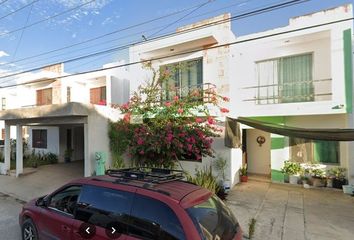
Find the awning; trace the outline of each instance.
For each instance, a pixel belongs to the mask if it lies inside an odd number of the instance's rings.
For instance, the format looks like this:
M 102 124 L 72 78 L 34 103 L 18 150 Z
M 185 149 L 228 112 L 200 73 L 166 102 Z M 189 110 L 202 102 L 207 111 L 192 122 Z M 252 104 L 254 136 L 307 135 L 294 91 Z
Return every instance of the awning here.
M 315 140 L 338 141 L 354 141 L 354 129 L 327 128 L 304 128 L 294 127 L 272 123 L 252 119 L 250 118 L 240 117 L 236 119 L 228 118 L 228 120 L 234 121 L 235 127 L 239 123 L 244 124 L 251 127 L 268 132 L 280 135 L 291 137 L 301 138 Z

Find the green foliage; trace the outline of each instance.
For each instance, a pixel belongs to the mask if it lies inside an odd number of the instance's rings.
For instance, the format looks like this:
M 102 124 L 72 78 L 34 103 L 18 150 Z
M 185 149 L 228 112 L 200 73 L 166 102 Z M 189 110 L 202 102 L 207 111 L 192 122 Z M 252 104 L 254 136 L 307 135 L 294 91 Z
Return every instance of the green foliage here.
M 67 158 L 71 159 L 72 155 L 74 150 L 70 148 L 69 148 L 67 149 L 66 149 L 64 153 L 64 157 Z
M 253 239 L 255 231 L 256 220 L 257 219 L 254 218 L 250 219 L 249 226 L 249 239 Z
M 317 168 L 318 169 L 313 169 L 311 172 L 311 174 L 312 176 L 317 178 L 321 178 L 321 179 L 326 177 L 326 173 L 325 170 Z
M 301 172 L 301 167 L 299 163 L 289 161 L 285 161 L 284 163 L 284 167 L 280 170 L 284 173 L 290 175 L 296 175 Z
M 247 176 L 247 164 L 244 164 L 240 169 L 240 175 L 243 176 Z
M 216 124 L 216 119 L 210 115 L 209 110 L 201 100 L 207 96 L 210 100 L 209 105 L 213 105 L 218 106 L 219 100 L 229 101 L 228 99 L 217 95 L 214 89 L 206 89 L 200 88 L 188 89 L 188 93 L 184 94 L 182 99 L 177 95 L 170 99 L 165 99 L 164 91 L 176 92 L 176 89 L 162 89 L 171 73 L 166 71 L 158 72 L 149 66 L 148 67 L 153 73 L 152 80 L 143 85 L 139 86 L 138 90 L 134 92 L 129 102 L 119 107 L 123 114 L 125 114 L 123 119 L 115 123 L 111 123 L 109 132 L 110 144 L 114 163 L 114 166 L 123 166 L 123 154 L 127 153 L 137 166 L 153 166 L 170 168 L 175 166 L 177 160 L 194 160 L 201 161 L 202 157 L 207 156 L 213 157 L 214 152 L 211 146 L 214 137 L 219 136 L 220 129 Z M 220 108 L 222 112 L 229 111 L 224 108 Z
M 196 172 L 194 177 L 190 176 L 191 175 L 187 176 L 187 181 L 191 182 L 195 184 L 205 188 L 209 190 L 213 193 L 217 193 L 219 191 L 220 187 L 220 185 L 219 185 L 216 177 L 214 176 L 213 175 L 211 166 L 204 166 L 204 168 L 202 169 L 196 169 Z
M 214 168 L 218 171 L 221 176 L 224 181 L 225 179 L 225 172 L 227 165 L 227 160 L 220 156 L 217 156 L 217 158 L 214 162 Z
M 340 167 L 334 167 L 328 171 L 328 175 L 331 177 L 335 178 L 339 180 L 344 180 L 345 178 L 345 176 L 346 168 Z

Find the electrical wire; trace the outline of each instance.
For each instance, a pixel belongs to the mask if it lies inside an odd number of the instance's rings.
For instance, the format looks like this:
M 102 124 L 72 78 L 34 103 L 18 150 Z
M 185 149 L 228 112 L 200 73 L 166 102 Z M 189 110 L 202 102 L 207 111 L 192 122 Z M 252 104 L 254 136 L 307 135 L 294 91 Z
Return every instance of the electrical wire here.
M 35 0 L 31 2 L 11 12 L 5 15 L 0 17 L 0 20 L 2 20 L 2 19 L 14 14 L 28 7 L 29 6 L 30 6 L 35 3 L 39 1 L 40 0 Z
M 156 37 L 148 40 L 149 41 L 161 39 L 188 32 L 194 31 L 214 25 L 222 24 L 229 21 L 243 18 L 247 16 L 253 16 L 257 13 L 263 13 L 269 11 L 272 9 L 278 9 L 281 7 L 286 7 L 290 5 L 288 4 L 294 5 L 294 2 L 298 4 L 309 0 L 293 0 L 287 2 L 275 5 L 257 10 L 235 16 L 217 21 L 190 29 L 186 29 L 172 34 L 168 34 L 161 36 Z M 111 52 L 128 48 L 133 45 L 139 44 L 145 41 L 136 42 L 122 46 L 112 48 L 97 52 L 86 55 L 84 55 L 74 58 L 54 63 L 48 64 L 47 65 L 34 68 L 26 70 L 16 73 L 9 74 L 4 76 L 0 76 L 0 79 L 11 77 L 25 73 L 39 70 L 47 66 L 53 65 L 61 63 L 68 63 L 84 59 Z M 5 82 L 0 82 L 3 83 Z
M 24 27 L 22 27 L 15 29 L 2 33 L 0 33 L 0 37 L 5 35 L 9 35 L 16 32 L 29 28 L 34 26 L 52 19 L 57 17 L 68 13 L 78 9 L 86 5 L 90 4 L 97 0 L 93 0 L 89 1 L 74 7 L 56 14 L 43 19 L 30 24 Z
M 349 21 L 353 21 L 354 19 L 352 16 L 352 18 L 348 18 L 320 24 L 313 25 L 309 26 L 276 33 L 268 34 L 256 37 L 254 37 L 242 40 L 238 40 L 228 43 L 209 47 L 205 48 L 201 48 L 187 51 L 173 54 L 169 54 L 168 56 L 164 56 L 153 58 L 147 60 L 143 60 L 131 62 L 110 67 L 103 68 L 97 69 L 76 73 L 50 78 L 44 80 L 40 80 L 36 81 L 37 82 L 60 79 L 76 76 L 97 72 L 99 72 L 114 69 L 139 64 L 149 63 L 149 62 L 161 60 L 168 58 L 185 55 L 188 54 L 192 54 L 204 50 L 218 49 L 219 48 L 228 47 L 243 43 L 259 40 L 282 35 L 301 31 L 311 29 L 344 22 Z M 0 89 L 31 84 L 35 82 L 23 83 L 8 85 L 0 87 Z

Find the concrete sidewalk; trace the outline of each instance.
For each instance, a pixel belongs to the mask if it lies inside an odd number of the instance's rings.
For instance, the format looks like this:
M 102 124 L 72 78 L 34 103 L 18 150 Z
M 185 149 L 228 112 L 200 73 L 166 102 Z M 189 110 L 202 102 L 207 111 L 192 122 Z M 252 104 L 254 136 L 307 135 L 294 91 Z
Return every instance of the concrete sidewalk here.
M 299 239 L 329 239 L 354 240 L 354 198 L 339 191 L 328 189 L 305 189 L 301 187 L 255 181 L 250 181 L 238 185 L 231 191 L 228 197 L 228 204 L 237 217 L 244 232 L 248 236 L 248 225 L 251 218 L 255 218 L 256 222 L 254 239 L 288 240 Z
M 28 175 L 20 176 L 18 179 L 12 176 L 8 176 L 0 175 L 0 193 L 8 194 L 13 197 L 23 201 L 28 201 L 34 198 L 50 193 L 59 187 L 68 182 L 76 178 L 83 177 L 83 161 L 76 161 L 69 163 L 62 163 L 50 165 L 46 165 L 38 167 L 37 171 Z

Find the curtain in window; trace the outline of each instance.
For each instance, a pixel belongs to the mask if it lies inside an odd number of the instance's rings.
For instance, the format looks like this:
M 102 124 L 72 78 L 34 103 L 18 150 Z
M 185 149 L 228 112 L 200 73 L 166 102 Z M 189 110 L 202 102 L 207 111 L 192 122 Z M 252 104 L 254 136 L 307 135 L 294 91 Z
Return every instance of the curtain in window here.
M 325 163 L 330 163 L 335 164 L 339 163 L 339 142 L 327 141 L 315 141 L 314 144 L 314 159 L 316 162 Z
M 278 77 L 281 83 L 282 91 L 281 102 L 299 102 L 314 101 L 314 88 L 312 80 L 312 54 L 306 54 L 304 55 L 295 56 L 280 58 L 278 61 L 279 66 Z
M 258 80 L 258 87 L 259 85 L 257 98 L 258 100 L 257 104 L 265 104 L 278 103 L 278 95 L 279 97 L 278 90 L 278 60 L 268 60 L 270 61 L 265 61 L 257 63 L 257 68 L 256 72 Z

